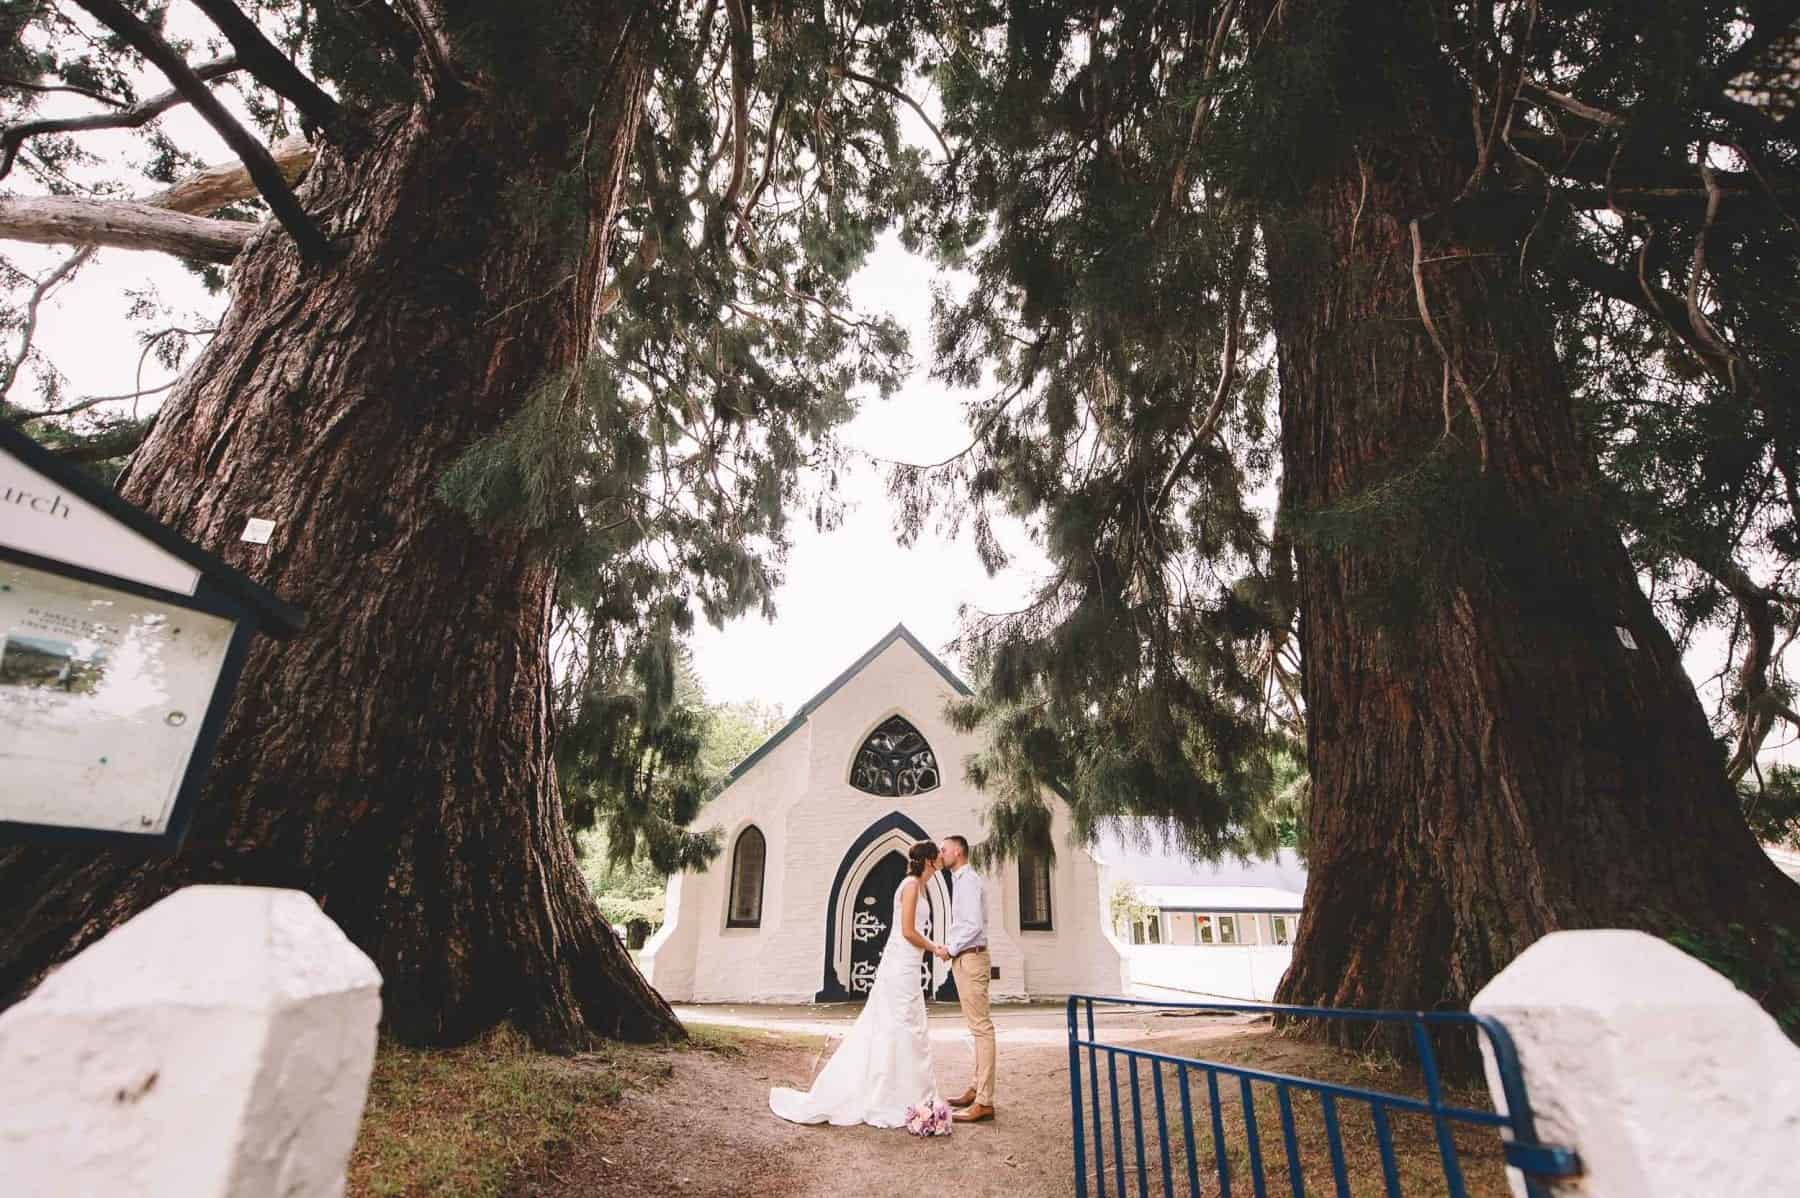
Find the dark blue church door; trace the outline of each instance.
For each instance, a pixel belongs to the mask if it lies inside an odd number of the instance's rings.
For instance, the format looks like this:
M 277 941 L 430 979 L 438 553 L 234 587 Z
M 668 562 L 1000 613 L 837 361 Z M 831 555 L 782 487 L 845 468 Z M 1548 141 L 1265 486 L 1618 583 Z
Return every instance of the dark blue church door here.
M 895 908 L 896 891 L 906 876 L 906 858 L 898 852 L 889 852 L 869 870 L 856 894 L 850 926 L 851 943 L 849 989 L 852 998 L 865 998 L 872 985 L 888 936 L 900 934 L 892 927 L 900 914 Z M 930 969 L 929 954 L 921 952 L 921 986 L 930 998 Z M 926 904 L 928 925 L 930 920 L 928 898 L 921 896 L 920 902 Z

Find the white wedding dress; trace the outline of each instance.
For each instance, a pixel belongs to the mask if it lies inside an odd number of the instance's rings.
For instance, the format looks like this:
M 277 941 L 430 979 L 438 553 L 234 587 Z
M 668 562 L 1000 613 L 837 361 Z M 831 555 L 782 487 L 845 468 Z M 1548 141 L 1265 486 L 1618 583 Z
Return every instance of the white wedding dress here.
M 864 1007 L 840 1045 L 807 1092 L 775 1087 L 770 1093 L 770 1109 L 779 1117 L 797 1123 L 865 1124 L 886 1128 L 903 1126 L 908 1107 L 937 1100 L 925 1003 L 921 983 L 921 950 L 906 941 L 898 926 L 903 888 L 916 880 L 909 878 L 894 895 L 890 932 Z M 915 931 L 929 938 L 929 904 L 921 894 L 915 911 Z

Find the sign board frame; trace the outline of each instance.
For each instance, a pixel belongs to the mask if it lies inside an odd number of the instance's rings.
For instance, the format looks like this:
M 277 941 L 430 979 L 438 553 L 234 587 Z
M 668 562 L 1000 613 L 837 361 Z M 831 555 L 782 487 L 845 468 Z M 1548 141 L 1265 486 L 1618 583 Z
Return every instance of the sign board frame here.
M 0 560 L 93 586 L 232 621 L 232 633 L 163 831 L 144 833 L 0 820 L 0 845 L 22 841 L 153 854 L 175 852 L 185 838 L 253 638 L 258 631 L 284 640 L 302 631 L 306 617 L 253 580 L 132 505 L 93 478 L 57 458 L 13 426 L 0 421 L 0 450 L 194 569 L 199 576 L 192 595 L 169 590 L 24 551 L 4 542 L 5 528 L 0 526 Z

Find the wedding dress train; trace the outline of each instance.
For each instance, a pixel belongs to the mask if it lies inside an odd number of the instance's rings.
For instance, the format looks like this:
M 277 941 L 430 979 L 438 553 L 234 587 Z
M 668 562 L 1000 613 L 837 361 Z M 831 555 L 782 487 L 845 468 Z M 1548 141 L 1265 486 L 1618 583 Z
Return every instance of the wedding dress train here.
M 895 891 L 891 929 L 864 1008 L 837 1049 L 807 1092 L 775 1087 L 770 1093 L 770 1109 L 779 1117 L 797 1123 L 864 1124 L 886 1128 L 903 1126 L 908 1107 L 937 1101 L 925 1004 L 921 986 L 921 952 L 900 933 L 901 891 Z M 923 938 L 929 932 L 929 905 L 921 894 L 915 910 L 915 929 Z

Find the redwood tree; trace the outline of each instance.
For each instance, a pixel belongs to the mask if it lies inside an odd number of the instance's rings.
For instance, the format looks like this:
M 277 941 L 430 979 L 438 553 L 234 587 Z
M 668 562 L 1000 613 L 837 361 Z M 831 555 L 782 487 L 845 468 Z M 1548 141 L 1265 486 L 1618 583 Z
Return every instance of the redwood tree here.
M 253 653 L 183 852 L 157 862 L 26 847 L 0 847 L 0 1003 L 19 997 L 53 964 L 174 887 L 208 881 L 304 888 L 381 968 L 387 1027 L 409 1042 L 452 1043 L 509 1020 L 547 1047 L 680 1034 L 599 914 L 578 871 L 555 786 L 551 643 L 561 629 L 633 646 L 687 622 L 690 602 L 715 619 L 768 601 L 786 512 L 862 383 L 889 381 L 903 346 L 888 325 L 845 315 L 843 286 L 919 159 L 894 137 L 892 55 L 838 44 L 824 14 L 753 21 L 743 0 L 685 13 L 629 2 L 235 4 L 199 0 L 214 57 L 200 64 L 163 9 L 118 0 L 79 0 L 85 14 L 31 5 L 25 35 L 7 47 L 8 147 L 46 195 L 0 201 L 0 237 L 151 247 L 230 267 L 230 309 L 124 469 L 122 493 L 309 612 L 305 637 Z M 130 205 L 68 195 L 82 163 L 71 130 L 137 125 L 183 103 L 204 114 L 242 160 L 208 201 Z M 54 400 L 7 408 L 79 459 L 110 458 L 126 421 L 58 426 Z M 298 128 L 316 149 L 297 189 L 261 139 Z M 62 91 L 103 105 L 86 117 L 27 119 L 32 105 Z M 855 93 L 816 65 L 827 55 L 889 82 Z M 150 124 L 154 171 L 173 177 L 193 162 Z M 277 521 L 266 551 L 237 541 L 248 516 Z M 140 96 L 133 86 L 148 66 L 169 79 L 169 94 Z M 218 100 L 226 84 L 242 87 L 242 105 Z M 27 287 L 34 312 L 52 277 Z
M 1555 288 L 1590 262 L 1577 230 L 1553 228 L 1533 270 L 1530 231 L 1558 217 L 1556 191 L 1523 202 L 1523 160 L 1535 146 L 1533 124 L 1511 109 L 1557 87 L 1529 65 L 1582 38 L 1573 14 L 1547 9 L 1541 31 L 1524 11 L 1495 10 L 1491 43 L 1458 65 L 1424 7 L 1396 22 L 1349 5 L 1292 9 L 1285 29 L 1326 64 L 1325 87 L 1355 104 L 1343 141 L 1316 149 L 1295 173 L 1282 218 L 1304 226 L 1307 236 L 1271 236 L 1272 327 L 1280 347 L 1283 506 L 1293 525 L 1311 783 L 1310 913 L 1278 997 L 1289 1002 L 1388 1007 L 1462 1006 L 1507 962 L 1545 932 L 1576 926 L 1645 927 L 1748 950 L 1747 983 L 1781 1010 L 1800 998 L 1785 935 L 1800 933 L 1800 888 L 1778 872 L 1751 835 L 1678 649 L 1642 588 L 1619 531 L 1620 493 L 1601 474 L 1592 430 L 1559 353 Z M 1707 185 L 1750 186 L 1749 171 L 1709 170 L 1706 142 L 1734 136 L 1702 117 L 1670 132 L 1645 85 L 1658 78 L 1692 104 L 1727 33 L 1719 11 L 1665 36 L 1692 58 L 1670 63 L 1655 45 L 1639 60 L 1642 135 L 1674 146 L 1618 146 L 1622 210 L 1652 169 L 1681 181 L 1661 236 L 1687 219 L 1690 271 L 1775 212 L 1739 213 L 1731 230 L 1709 229 Z M 1685 542 L 1701 569 L 1724 575 L 1729 558 L 1697 535 Z M 1763 384 L 1746 377 L 1737 391 L 1742 415 L 1755 420 Z M 1774 428 L 1760 456 L 1777 471 L 1792 427 Z M 1665 313 L 1693 337 L 1708 321 L 1698 305 Z M 1579 178 L 1573 145 L 1546 147 L 1552 162 Z M 1793 241 L 1785 237 L 1763 269 L 1793 264 Z M 1770 349 L 1783 358 L 1800 346 L 1781 336 Z M 1770 200 L 1738 193 L 1731 203 L 1749 209 Z M 1701 161 L 1683 162 L 1679 152 L 1697 138 Z
M 1029 607 L 968 626 L 983 690 L 959 714 L 994 734 L 973 773 L 994 792 L 998 844 L 1034 837 L 1042 785 L 1063 784 L 1083 831 L 1120 816 L 1146 817 L 1199 856 L 1243 849 L 1296 739 L 1309 760 L 1309 909 L 1283 999 L 1381 1008 L 1460 1006 L 1531 939 L 1557 928 L 1630 925 L 1679 937 L 1793 1017 L 1800 891 L 1758 851 L 1732 789 L 1788 707 L 1778 657 L 1794 622 L 1795 424 L 1779 389 L 1800 355 L 1791 319 L 1800 229 L 1788 214 L 1800 163 L 1789 72 L 1793 5 L 1233 3 L 1157 6 L 1070 1 L 990 16 L 975 6 L 940 70 L 949 137 L 967 140 L 958 185 L 944 190 L 940 251 L 975 270 L 978 286 L 941 312 L 940 370 L 970 384 L 995 360 L 999 388 L 972 406 L 973 442 L 950 464 L 895 473 L 911 528 L 947 504 L 1000 560 L 984 523 L 997 506 L 1029 516 L 1057 569 Z M 1724 717 L 1710 727 L 1665 619 L 1684 641 L 1700 625 L 1737 626 Z

